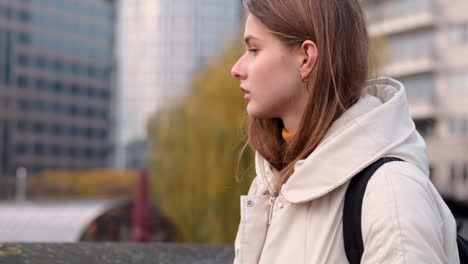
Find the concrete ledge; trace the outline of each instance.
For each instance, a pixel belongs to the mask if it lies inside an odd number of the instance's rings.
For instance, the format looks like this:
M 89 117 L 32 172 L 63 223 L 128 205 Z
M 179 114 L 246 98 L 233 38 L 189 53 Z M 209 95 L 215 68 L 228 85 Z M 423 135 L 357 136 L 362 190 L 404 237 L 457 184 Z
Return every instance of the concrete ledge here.
M 124 264 L 164 264 L 232 264 L 234 256 L 234 250 L 232 245 L 179 244 L 169 243 L 152 243 L 146 244 L 124 243 L 0 243 L 0 263 L 17 264 Z

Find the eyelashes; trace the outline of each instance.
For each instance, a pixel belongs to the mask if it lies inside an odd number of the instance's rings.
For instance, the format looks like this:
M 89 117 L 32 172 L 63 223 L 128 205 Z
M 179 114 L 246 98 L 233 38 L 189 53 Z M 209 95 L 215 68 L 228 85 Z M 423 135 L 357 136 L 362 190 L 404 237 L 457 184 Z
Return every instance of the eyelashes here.
M 248 49 L 249 52 L 254 54 L 258 53 L 258 49 Z

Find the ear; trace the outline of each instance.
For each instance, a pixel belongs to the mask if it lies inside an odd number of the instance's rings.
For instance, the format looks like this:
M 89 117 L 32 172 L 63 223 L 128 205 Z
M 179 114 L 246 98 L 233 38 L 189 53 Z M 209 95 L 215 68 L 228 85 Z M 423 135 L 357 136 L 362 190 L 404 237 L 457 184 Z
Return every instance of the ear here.
M 318 49 L 316 45 L 313 41 L 309 40 L 305 40 L 301 45 L 298 51 L 299 53 L 299 67 L 300 73 L 302 80 L 304 80 L 308 79 L 313 71 L 314 68 L 318 57 Z

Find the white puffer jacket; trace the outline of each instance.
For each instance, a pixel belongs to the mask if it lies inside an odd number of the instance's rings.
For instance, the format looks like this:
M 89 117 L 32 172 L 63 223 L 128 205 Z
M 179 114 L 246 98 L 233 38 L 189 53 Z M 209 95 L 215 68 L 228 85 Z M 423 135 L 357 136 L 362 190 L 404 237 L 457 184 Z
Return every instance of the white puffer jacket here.
M 428 169 L 426 147 L 411 118 L 403 85 L 389 77 L 368 81 L 363 97 L 333 124 L 318 147 L 309 157 L 296 163 L 294 173 L 283 186 L 278 198 L 271 198 L 270 194 L 277 179 L 277 172 L 257 152 L 256 157 L 256 176 L 247 195 L 241 197 L 241 218 L 235 245 L 235 264 L 292 264 L 347 263 L 343 242 L 342 215 L 345 193 L 350 179 L 362 169 L 383 156 L 399 157 L 407 162 L 391 162 L 382 166 L 369 181 L 364 198 L 362 212 L 362 233 L 365 249 L 361 263 L 406 263 L 410 264 L 425 263 L 459 263 L 456 241 L 456 224 L 451 213 L 428 178 Z

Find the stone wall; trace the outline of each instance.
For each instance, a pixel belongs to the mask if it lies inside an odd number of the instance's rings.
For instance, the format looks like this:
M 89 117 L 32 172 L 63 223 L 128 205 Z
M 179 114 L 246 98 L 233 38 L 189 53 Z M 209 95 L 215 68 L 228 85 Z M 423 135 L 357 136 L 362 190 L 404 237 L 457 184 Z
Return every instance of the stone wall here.
M 194 264 L 232 264 L 234 256 L 233 245 L 209 245 L 187 244 L 159 243 L 140 244 L 130 243 L 0 243 L 0 263 L 17 264 L 129 264 Z

